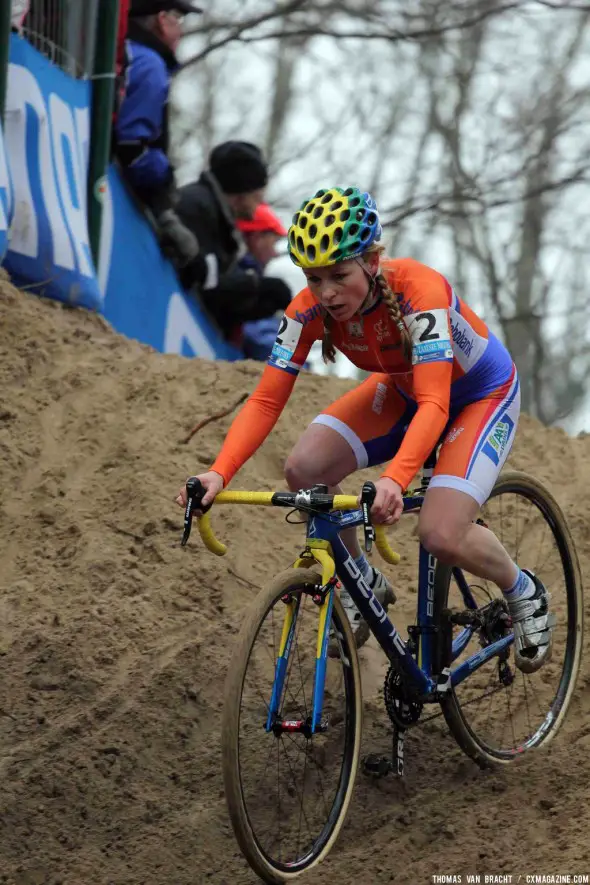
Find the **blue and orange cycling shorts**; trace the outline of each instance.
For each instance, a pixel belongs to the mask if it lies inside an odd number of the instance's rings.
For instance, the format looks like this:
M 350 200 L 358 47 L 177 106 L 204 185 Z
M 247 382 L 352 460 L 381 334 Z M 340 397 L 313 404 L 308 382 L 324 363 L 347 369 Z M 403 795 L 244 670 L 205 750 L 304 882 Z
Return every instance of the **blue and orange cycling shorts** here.
M 452 406 L 430 487 L 452 488 L 466 493 L 481 505 L 487 500 L 510 451 L 515 436 L 520 410 L 520 387 L 515 368 L 511 377 L 496 389 L 481 399 L 453 410 Z M 358 469 L 386 463 L 396 454 L 417 408 L 416 403 L 401 392 L 392 376 L 385 374 L 373 374 L 357 387 L 341 397 L 314 419 L 314 423 L 325 425 L 338 432 L 350 445 L 355 455 Z

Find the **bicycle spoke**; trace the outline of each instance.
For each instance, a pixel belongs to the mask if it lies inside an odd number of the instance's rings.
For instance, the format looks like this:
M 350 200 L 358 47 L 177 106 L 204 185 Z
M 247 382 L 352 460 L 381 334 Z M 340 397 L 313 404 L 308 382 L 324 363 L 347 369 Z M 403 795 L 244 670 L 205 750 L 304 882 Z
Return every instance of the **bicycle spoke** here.
M 545 662 L 540 673 L 527 673 L 517 670 L 514 659 L 514 645 L 508 647 L 506 663 L 501 664 L 495 658 L 489 675 L 484 674 L 487 664 L 482 666 L 454 689 L 453 698 L 461 718 L 471 730 L 472 738 L 483 751 L 493 757 L 509 757 L 535 746 L 547 736 L 547 714 L 563 703 L 564 690 L 559 686 L 570 678 L 565 666 L 568 655 L 572 655 L 575 642 L 563 627 L 561 617 L 552 632 L 552 657 Z M 541 487 L 528 479 L 521 480 L 517 474 L 513 486 L 508 483 L 491 497 L 483 509 L 483 520 L 504 545 L 510 557 L 521 566 L 531 569 L 545 584 L 550 595 L 550 610 L 554 613 L 567 612 L 568 619 L 574 616 L 576 610 L 571 610 L 572 596 L 567 576 L 571 573 L 571 560 L 564 553 L 562 521 L 551 515 Z M 474 637 L 455 664 L 459 665 L 477 651 Z M 495 641 L 502 635 L 502 625 L 499 620 L 493 629 L 500 630 L 486 639 L 483 629 L 484 644 Z M 465 574 L 465 579 L 475 593 L 482 580 Z M 493 585 L 488 585 L 494 597 L 500 597 L 500 591 Z M 500 703 L 496 703 L 491 695 L 503 692 Z M 449 592 L 458 593 L 452 578 Z M 485 604 L 476 596 L 479 605 Z
M 280 596 L 270 607 L 257 635 L 243 680 L 240 722 L 240 766 L 243 801 L 251 826 L 263 851 L 281 863 L 290 865 L 300 857 L 306 857 L 325 827 L 332 826 L 333 807 L 338 798 L 343 766 L 350 751 L 346 736 L 350 720 L 345 711 L 351 689 L 346 687 L 347 671 L 340 660 L 330 663 L 332 677 L 340 675 L 329 693 L 328 731 L 313 735 L 297 730 L 287 730 L 277 733 L 265 729 L 276 670 L 279 642 L 285 620 L 280 609 L 284 604 Z M 306 593 L 291 591 L 290 596 L 298 600 L 298 616 L 290 646 L 278 719 L 278 727 L 287 720 L 302 723 L 302 728 L 307 728 L 312 716 L 311 702 L 316 665 L 315 658 L 320 609 L 313 604 Z M 269 748 L 264 747 L 264 740 L 270 742 Z M 267 718 L 261 721 L 264 710 Z

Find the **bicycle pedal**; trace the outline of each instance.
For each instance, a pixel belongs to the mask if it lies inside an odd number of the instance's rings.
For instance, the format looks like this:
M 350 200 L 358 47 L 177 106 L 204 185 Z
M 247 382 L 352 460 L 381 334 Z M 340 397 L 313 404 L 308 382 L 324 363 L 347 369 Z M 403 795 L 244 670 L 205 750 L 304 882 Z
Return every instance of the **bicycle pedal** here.
M 394 770 L 394 767 L 390 759 L 384 756 L 380 756 L 376 754 L 369 754 L 364 757 L 361 764 L 364 773 L 375 778 L 382 778 L 386 776 Z

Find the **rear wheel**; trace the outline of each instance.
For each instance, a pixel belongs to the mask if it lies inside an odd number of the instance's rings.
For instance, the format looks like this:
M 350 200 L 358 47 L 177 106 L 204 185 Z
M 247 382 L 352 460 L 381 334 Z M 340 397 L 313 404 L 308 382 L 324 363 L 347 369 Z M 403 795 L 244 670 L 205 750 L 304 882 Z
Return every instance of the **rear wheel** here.
M 233 829 L 241 849 L 250 866 L 265 882 L 280 883 L 294 878 L 322 859 L 334 844 L 345 818 L 352 793 L 360 752 L 362 707 L 360 674 L 356 648 L 350 627 L 337 595 L 334 599 L 331 624 L 341 651 L 338 658 L 328 659 L 323 710 L 325 730 L 311 735 L 307 730 L 266 730 L 278 651 L 288 600 L 297 602 L 298 612 L 277 721 L 284 724 L 311 722 L 319 610 L 312 597 L 320 579 L 315 570 L 290 569 L 259 593 L 240 631 L 226 680 L 222 730 L 223 771 L 226 796 Z
M 496 535 L 517 564 L 536 573 L 550 593 L 550 609 L 556 615 L 551 658 L 536 673 L 526 674 L 515 668 L 513 645 L 509 645 L 503 657 L 493 657 L 448 693 L 441 706 L 449 728 L 464 751 L 482 765 L 512 762 L 531 750 L 550 741 L 562 725 L 572 697 L 580 665 L 583 636 L 583 606 L 581 574 L 574 544 L 564 516 L 557 502 L 542 484 L 526 474 L 513 472 L 500 477 L 482 511 L 482 520 Z M 490 641 L 511 629 L 502 625 L 502 595 L 496 585 L 439 564 L 436 571 L 435 598 L 440 619 L 443 609 L 466 609 L 458 582 L 462 574 L 479 606 L 492 613 L 491 636 L 476 632 L 453 666 L 459 664 Z M 454 626 L 453 636 L 456 641 L 462 629 Z

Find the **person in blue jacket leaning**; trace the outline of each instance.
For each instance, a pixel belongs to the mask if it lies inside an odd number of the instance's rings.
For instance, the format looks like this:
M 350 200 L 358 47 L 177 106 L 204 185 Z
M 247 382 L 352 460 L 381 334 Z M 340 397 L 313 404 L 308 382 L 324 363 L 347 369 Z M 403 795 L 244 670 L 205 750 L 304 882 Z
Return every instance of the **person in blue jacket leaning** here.
M 168 101 L 171 78 L 178 65 L 176 53 L 182 34 L 184 15 L 203 11 L 189 0 L 131 0 L 126 47 L 127 64 L 125 94 L 114 127 L 114 152 L 121 166 L 125 179 L 138 199 L 153 215 L 162 248 L 178 267 L 183 267 L 199 253 L 199 244 L 194 234 L 182 223 L 175 210 L 177 200 L 173 167 L 168 156 L 169 137 L 168 128 Z

